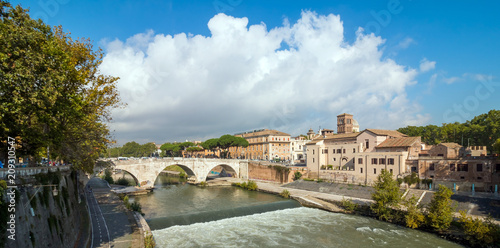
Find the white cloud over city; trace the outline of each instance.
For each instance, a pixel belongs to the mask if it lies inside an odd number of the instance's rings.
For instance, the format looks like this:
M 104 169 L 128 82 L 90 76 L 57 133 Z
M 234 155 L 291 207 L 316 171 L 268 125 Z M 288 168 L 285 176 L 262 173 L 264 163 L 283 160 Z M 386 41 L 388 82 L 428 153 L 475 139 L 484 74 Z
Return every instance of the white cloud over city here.
M 119 142 L 134 140 L 139 142 L 154 141 L 158 142 L 217 137 L 223 134 L 262 128 L 276 129 L 295 135 L 306 132 L 311 127 L 317 131 L 318 127 L 336 129 L 336 116 L 344 112 L 352 113 L 362 128 L 396 128 L 410 124 L 414 125 L 426 123 L 430 117 L 420 115 L 420 106 L 406 97 L 408 88 L 415 83 L 419 71 L 385 58 L 381 47 L 384 43 L 383 38 L 368 34 L 359 28 L 354 43 L 344 41 L 343 23 L 338 15 L 325 16 L 305 11 L 297 22 L 289 24 L 286 19 L 281 27 L 267 27 L 264 23 L 248 26 L 248 18 L 237 18 L 220 14 L 213 17 L 207 24 L 212 35 L 206 36 L 181 33 L 173 35 L 157 34 L 151 31 L 136 35 L 124 41 L 116 40 L 106 44 L 106 54 L 100 69 L 102 73 L 120 77 L 118 85 L 122 99 L 128 106 L 113 112 L 114 121 L 111 125 Z M 435 68 L 435 62 L 425 60 L 421 62 L 419 70 L 424 72 Z

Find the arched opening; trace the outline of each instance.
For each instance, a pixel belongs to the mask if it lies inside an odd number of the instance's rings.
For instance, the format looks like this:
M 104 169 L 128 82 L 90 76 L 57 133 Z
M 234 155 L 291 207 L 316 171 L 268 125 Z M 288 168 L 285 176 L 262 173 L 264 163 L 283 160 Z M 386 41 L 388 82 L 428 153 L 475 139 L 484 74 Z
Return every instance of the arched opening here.
M 114 184 L 118 185 L 127 186 L 135 186 L 139 185 L 139 181 L 138 180 L 134 175 L 129 172 L 125 170 L 120 169 L 116 169 L 114 170 L 113 171 L 112 176 L 114 183 Z
M 217 178 L 228 177 L 232 177 L 236 178 L 238 176 L 236 171 L 230 166 L 225 164 L 221 164 L 216 166 L 211 169 L 206 178 L 206 180 L 212 180 Z
M 181 164 L 173 164 L 175 165 L 170 165 L 164 168 L 158 175 L 155 180 L 154 185 L 157 186 L 161 186 L 175 184 L 190 182 L 196 182 L 196 176 L 194 172 L 188 167 Z

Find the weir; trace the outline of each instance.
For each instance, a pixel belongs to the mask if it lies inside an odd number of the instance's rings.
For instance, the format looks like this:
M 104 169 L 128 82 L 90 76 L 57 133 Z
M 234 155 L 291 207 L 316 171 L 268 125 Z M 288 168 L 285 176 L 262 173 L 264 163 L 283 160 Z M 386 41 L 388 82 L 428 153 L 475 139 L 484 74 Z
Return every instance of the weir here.
M 288 200 L 286 201 L 282 201 L 258 205 L 238 207 L 237 208 L 209 211 L 178 215 L 151 219 L 147 221 L 151 230 L 158 230 L 178 225 L 189 225 L 197 223 L 201 223 L 220 220 L 235 217 L 245 216 L 279 210 L 292 208 L 301 207 L 300 203 L 294 200 Z

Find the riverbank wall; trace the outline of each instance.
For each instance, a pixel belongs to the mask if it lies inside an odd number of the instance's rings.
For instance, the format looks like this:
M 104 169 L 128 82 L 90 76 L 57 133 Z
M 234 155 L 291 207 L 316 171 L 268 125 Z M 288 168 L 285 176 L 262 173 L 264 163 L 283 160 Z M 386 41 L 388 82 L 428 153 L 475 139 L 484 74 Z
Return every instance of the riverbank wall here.
M 35 247 L 86 247 L 89 240 L 90 229 L 88 214 L 85 203 L 85 199 L 81 197 L 80 186 L 77 180 L 76 173 L 70 170 L 59 170 L 52 168 L 49 170 L 42 170 L 37 173 L 30 173 L 16 178 L 15 209 L 15 234 L 11 238 L 7 238 L 4 247 L 24 247 L 28 248 Z

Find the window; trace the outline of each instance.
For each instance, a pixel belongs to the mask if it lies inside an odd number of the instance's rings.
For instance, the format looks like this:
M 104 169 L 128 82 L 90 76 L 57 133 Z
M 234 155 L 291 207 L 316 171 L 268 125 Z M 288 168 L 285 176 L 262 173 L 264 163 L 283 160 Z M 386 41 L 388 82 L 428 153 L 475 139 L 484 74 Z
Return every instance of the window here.
M 358 164 L 363 164 L 363 158 L 358 158 Z
M 335 149 L 332 149 L 332 153 L 335 154 Z
M 385 158 L 380 158 L 379 160 L 379 164 L 385 164 L 386 160 L 385 162 Z
M 431 163 L 429 167 L 429 168 L 430 171 L 434 171 L 435 169 L 435 164 L 433 163 Z
M 393 174 L 393 169 L 390 169 L 390 173 Z
M 370 163 L 374 164 L 377 164 L 377 158 L 372 158 L 372 162 Z
M 345 154 L 346 153 L 346 149 L 343 149 L 343 153 Z
M 312 154 L 314 155 L 315 154 L 315 150 L 312 150 Z
M 312 158 L 312 162 L 314 163 L 315 162 L 315 158 Z
M 387 164 L 390 165 L 394 165 L 394 158 L 388 158 L 387 160 Z
M 341 154 L 339 153 L 341 153 L 341 149 L 337 149 L 337 153 Z
M 463 171 L 467 172 L 468 170 L 468 164 L 458 164 L 457 171 Z
M 456 165 L 454 164 L 450 164 L 450 171 L 455 171 L 455 169 Z
M 443 157 L 445 155 L 443 154 L 437 154 L 437 156 Z
M 483 170 L 483 164 L 477 164 L 476 167 L 476 171 L 478 172 L 482 172 Z
M 376 174 L 376 168 L 374 168 L 374 174 Z
M 360 168 L 360 173 L 363 173 L 363 168 Z
M 332 158 L 333 161 L 336 161 L 336 158 Z
M 322 154 L 328 154 L 328 149 L 322 149 Z
M 369 139 L 365 139 L 366 147 L 367 150 L 369 147 Z
M 353 149 L 353 153 L 356 153 L 356 149 L 354 147 Z
M 477 177 L 478 180 L 482 180 L 482 177 Z
M 500 172 L 500 164 L 496 164 L 495 168 L 496 166 L 495 170 L 496 168 L 496 172 Z

